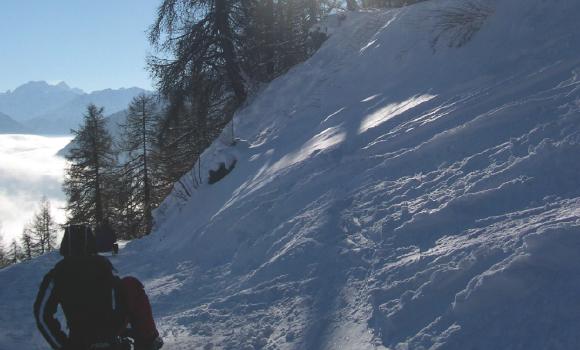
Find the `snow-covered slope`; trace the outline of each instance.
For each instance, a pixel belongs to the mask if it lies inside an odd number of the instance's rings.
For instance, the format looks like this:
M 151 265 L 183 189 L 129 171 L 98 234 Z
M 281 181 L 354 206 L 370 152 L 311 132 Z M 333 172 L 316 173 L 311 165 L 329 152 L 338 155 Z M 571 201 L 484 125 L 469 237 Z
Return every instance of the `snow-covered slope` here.
M 234 119 L 236 145 L 230 145 L 230 129 L 202 155 L 201 168 L 191 171 L 204 177 L 223 162 L 236 167 L 218 183 L 200 186 L 189 200 L 180 200 L 179 187 L 156 213 L 157 228 L 150 237 L 131 243 L 113 261 L 121 274 L 134 274 L 144 281 L 168 349 L 574 349 L 579 344 L 580 314 L 580 95 L 580 32 L 576 31 L 580 5 L 577 0 L 507 0 L 487 3 L 496 9 L 468 43 L 458 48 L 447 45 L 463 37 L 448 33 L 434 44 L 440 9 L 459 2 L 435 0 L 387 12 L 352 13 L 329 22 L 332 36 L 312 58 L 267 86 Z M 42 345 L 30 313 L 35 290 L 43 273 L 59 259 L 54 254 L 0 271 L 0 349 L 34 349 Z

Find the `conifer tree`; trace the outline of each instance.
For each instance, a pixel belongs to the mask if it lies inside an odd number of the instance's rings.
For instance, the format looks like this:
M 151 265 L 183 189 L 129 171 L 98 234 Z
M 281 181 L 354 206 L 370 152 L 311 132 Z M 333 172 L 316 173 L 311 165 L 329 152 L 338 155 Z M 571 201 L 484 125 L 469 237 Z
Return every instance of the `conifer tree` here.
M 29 230 L 30 229 L 25 228 L 21 237 L 21 243 L 23 254 L 23 258 L 27 260 L 29 260 L 33 258 L 36 254 L 35 249 L 35 247 L 32 236 Z
M 24 254 L 28 257 L 30 257 L 43 254 L 52 250 L 56 247 L 56 237 L 57 229 L 56 224 L 51 213 L 51 208 L 50 203 L 46 197 L 42 197 L 38 211 L 35 213 L 31 223 L 26 225 L 21 240 Z
M 87 108 L 83 124 L 78 130 L 73 130 L 74 137 L 73 146 L 66 158 L 70 164 L 66 170 L 63 188 L 67 198 L 67 210 L 70 223 L 88 223 L 99 225 L 109 222 L 111 213 L 110 205 L 113 189 L 111 185 L 113 183 L 114 169 L 116 165 L 116 155 L 113 150 L 111 136 L 105 127 L 105 119 L 103 115 L 103 108 L 99 108 L 91 103 Z
M 129 112 L 125 124 L 121 125 L 122 129 L 121 140 L 121 151 L 125 153 L 126 159 L 122 174 L 123 187 L 131 191 L 127 193 L 127 199 L 135 203 L 127 203 L 128 207 L 137 208 L 138 212 L 133 219 L 141 227 L 141 234 L 148 234 L 151 230 L 153 222 L 152 215 L 153 208 L 157 206 L 160 200 L 157 194 L 155 174 L 153 170 L 157 141 L 158 107 L 154 96 L 142 94 L 134 98 L 129 106 Z
M 243 103 L 247 94 L 238 60 L 237 33 L 235 24 L 243 21 L 240 12 L 242 0 L 164 0 L 158 9 L 157 18 L 149 33 L 149 39 L 153 46 L 164 54 L 160 57 L 150 57 L 149 66 L 153 75 L 157 80 L 160 91 L 164 96 L 174 91 L 186 91 L 198 83 L 191 79 L 201 76 L 212 77 L 216 81 L 221 81 L 226 89 L 233 93 L 238 104 Z
M 16 240 L 17 239 L 13 239 L 10 245 L 10 248 L 8 254 L 8 263 L 11 264 L 15 264 L 22 260 L 22 253 L 21 249 Z

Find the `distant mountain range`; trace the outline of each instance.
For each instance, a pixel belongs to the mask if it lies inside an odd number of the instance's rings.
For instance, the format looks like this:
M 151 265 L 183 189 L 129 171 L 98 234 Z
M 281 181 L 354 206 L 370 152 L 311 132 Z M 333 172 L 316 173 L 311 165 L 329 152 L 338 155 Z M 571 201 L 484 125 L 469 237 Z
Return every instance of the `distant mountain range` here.
M 30 131 L 21 124 L 17 122 L 13 119 L 7 115 L 0 112 L 0 133 L 27 133 Z
M 126 109 L 131 100 L 139 94 L 147 91 L 138 87 L 115 89 L 108 89 L 87 93 L 80 89 L 70 87 L 64 82 L 54 85 L 49 84 L 44 81 L 34 81 L 22 85 L 11 91 L 0 93 L 0 113 L 3 113 L 0 126 L 0 133 L 8 133 L 11 125 L 7 117 L 29 133 L 40 134 L 69 134 L 71 129 L 76 129 L 82 121 L 87 105 L 93 103 L 105 109 L 105 115 L 110 115 Z M 6 126 L 4 129 L 4 120 L 6 120 Z

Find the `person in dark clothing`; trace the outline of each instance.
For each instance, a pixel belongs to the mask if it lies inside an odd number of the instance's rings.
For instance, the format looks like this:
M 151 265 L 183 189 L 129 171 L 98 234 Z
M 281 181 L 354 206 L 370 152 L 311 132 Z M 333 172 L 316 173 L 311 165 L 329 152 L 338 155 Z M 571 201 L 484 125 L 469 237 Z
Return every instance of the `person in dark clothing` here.
M 135 340 L 135 350 L 156 350 L 161 348 L 163 343 L 156 328 L 148 298 L 141 283 L 135 277 L 126 277 L 122 279 L 115 275 L 113 266 L 106 258 L 96 254 L 96 242 L 90 227 L 82 225 L 71 225 L 66 228 L 59 252 L 64 258 L 56 264 L 54 268 L 46 274 L 40 286 L 34 306 L 34 313 L 39 330 L 53 349 L 66 350 L 120 350 L 131 349 L 130 341 L 124 336 L 128 335 Z M 69 330 L 66 334 L 55 317 L 59 304 L 66 318 Z M 131 324 L 131 329 L 126 329 Z

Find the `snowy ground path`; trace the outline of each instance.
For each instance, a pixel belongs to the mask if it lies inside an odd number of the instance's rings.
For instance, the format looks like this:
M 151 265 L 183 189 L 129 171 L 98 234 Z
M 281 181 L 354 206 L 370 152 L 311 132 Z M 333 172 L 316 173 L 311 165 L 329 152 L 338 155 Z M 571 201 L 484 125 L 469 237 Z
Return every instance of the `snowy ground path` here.
M 344 20 L 329 19 L 330 38 L 312 58 L 265 87 L 235 118 L 237 144 L 230 145 L 226 134 L 203 154 L 200 173 L 236 159 L 236 168 L 216 185 L 202 185 L 187 202 L 174 193 L 156 213 L 157 229 L 150 237 L 128 244 L 113 262 L 121 275 L 134 274 L 144 281 L 168 349 L 511 349 L 574 349 L 580 342 L 580 67 L 580 38 L 576 22 L 580 7 L 576 0 L 558 0 L 548 4 L 540 0 L 488 1 L 495 10 L 469 42 L 458 48 L 447 46 L 445 36 L 433 47 L 434 10 L 455 2 L 434 0 L 399 10 L 348 14 Z M 31 303 L 41 277 L 58 257 L 50 255 L 0 271 L 1 290 L 0 307 L 0 349 L 45 349 L 31 318 Z

